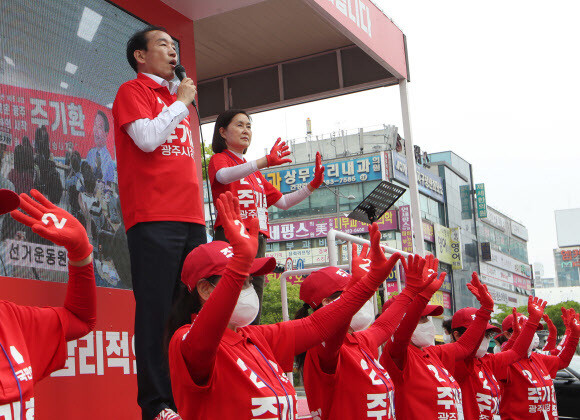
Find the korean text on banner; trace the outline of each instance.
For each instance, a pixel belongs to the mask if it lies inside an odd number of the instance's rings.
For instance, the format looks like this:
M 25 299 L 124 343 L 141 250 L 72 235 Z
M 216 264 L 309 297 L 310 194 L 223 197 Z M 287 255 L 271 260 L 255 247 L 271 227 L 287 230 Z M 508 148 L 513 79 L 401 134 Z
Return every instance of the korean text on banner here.
M 402 246 L 402 251 L 412 253 L 413 251 L 413 247 L 412 230 L 411 221 L 410 206 L 406 205 L 399 208 L 399 218 Z
M 453 249 L 451 245 L 451 234 L 449 229 L 439 224 L 434 224 L 435 235 L 436 257 L 442 262 L 453 265 Z
M 460 228 L 456 227 L 450 229 L 450 242 L 452 250 L 452 270 L 461 270 L 462 268 L 461 238 L 460 233 Z

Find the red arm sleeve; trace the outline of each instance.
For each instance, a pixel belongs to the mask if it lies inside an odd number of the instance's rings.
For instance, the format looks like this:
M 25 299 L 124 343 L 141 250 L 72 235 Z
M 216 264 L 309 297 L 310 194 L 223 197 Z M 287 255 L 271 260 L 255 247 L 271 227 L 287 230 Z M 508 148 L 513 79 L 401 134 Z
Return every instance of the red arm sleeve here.
M 548 324 L 549 330 L 549 335 L 547 339 L 546 343 L 543 349 L 541 350 L 546 351 L 556 350 L 557 332 L 557 328 L 552 324 Z
M 218 347 L 233 312 L 246 277 L 226 267 L 226 269 L 222 277 L 192 324 L 189 331 L 181 343 L 181 351 L 192 379 L 197 385 L 205 385 L 213 373 Z
M 350 325 L 347 321 L 339 330 L 337 334 L 335 334 L 324 342 L 324 345 L 320 344 L 317 353 L 322 371 L 327 374 L 331 375 L 335 373 L 338 362 L 341 347 L 344 341 Z
M 567 331 L 567 335 L 568 337 L 565 343 L 564 347 L 558 356 L 559 358 L 559 369 L 567 367 L 570 363 L 578 345 L 579 339 L 578 335 L 574 334 L 570 331 Z
M 510 337 L 507 342 L 505 342 L 501 348 L 502 351 L 506 351 L 512 348 L 515 342 L 519 335 L 520 334 L 516 331 L 513 331 L 512 335 Z
M 449 348 L 453 347 L 456 360 L 461 360 L 473 354 L 477 349 L 484 333 L 491 316 L 491 312 L 481 307 L 476 313 L 476 317 L 462 336 L 456 342 L 447 344 L 441 347 Z
M 297 355 L 320 343 L 329 339 L 343 330 L 344 326 L 349 324 L 352 317 L 376 291 L 377 284 L 366 276 L 347 290 L 343 292 L 340 298 L 333 302 L 319 309 L 308 317 L 287 322 L 295 323 L 295 338 L 296 342 L 295 349 Z
M 389 343 L 388 348 L 389 353 L 392 360 L 399 369 L 402 370 L 406 362 L 407 350 L 413 333 L 421 316 L 421 314 L 428 303 L 428 300 L 419 294 L 408 307 L 405 315 L 395 333 L 393 338 L 393 342 Z
M 80 267 L 69 265 L 69 280 L 64 305 L 62 308 L 55 308 L 61 317 L 66 340 L 69 341 L 80 338 L 84 336 L 94 329 L 96 322 L 96 288 L 93 263 Z
M 394 300 L 389 306 L 367 330 L 357 333 L 363 335 L 368 340 L 375 343 L 376 347 L 378 347 L 387 341 L 392 336 L 404 315 L 405 315 L 405 311 L 416 295 L 409 292 L 404 289 Z

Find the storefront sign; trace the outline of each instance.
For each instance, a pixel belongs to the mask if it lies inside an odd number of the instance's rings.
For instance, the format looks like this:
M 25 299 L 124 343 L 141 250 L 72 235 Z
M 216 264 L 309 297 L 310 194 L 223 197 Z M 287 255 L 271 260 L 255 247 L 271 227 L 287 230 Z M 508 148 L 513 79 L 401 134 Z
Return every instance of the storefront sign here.
M 350 234 L 354 234 L 367 233 L 369 225 L 365 223 L 345 217 L 337 217 L 335 218 L 325 218 L 294 222 L 275 224 L 270 224 L 269 230 L 270 236 L 269 242 L 288 241 L 311 238 L 326 237 L 330 229 L 338 230 Z M 396 210 L 389 210 L 377 222 L 380 230 L 397 230 Z
M 472 208 L 471 189 L 469 185 L 462 185 L 459 187 L 460 191 L 461 208 L 462 220 L 472 219 Z
M 433 174 L 428 169 L 418 165 L 417 168 L 417 178 L 418 188 L 420 192 L 440 202 L 444 202 L 443 189 L 443 183 L 441 178 Z M 393 171 L 393 178 L 399 181 L 405 185 L 409 185 L 408 174 L 406 159 L 396 152 L 391 152 Z
M 413 251 L 413 244 L 412 231 L 410 210 L 410 206 L 406 205 L 399 208 L 399 222 L 401 235 L 402 247 L 402 251 L 412 253 Z
M 372 155 L 359 158 L 346 160 L 322 164 L 325 168 L 324 181 L 329 186 L 337 186 L 342 185 L 382 179 L 382 164 L 380 155 Z M 312 180 L 314 175 L 315 165 L 290 167 L 274 171 L 264 171 L 263 174 L 272 185 L 283 193 L 291 192 L 300 189 L 305 186 Z
M 478 216 L 479 218 L 483 218 L 487 217 L 487 208 L 486 201 L 485 188 L 484 184 L 476 184 L 476 199 Z
M 434 228 L 433 224 L 427 221 L 423 220 L 422 222 L 423 232 L 423 236 L 425 241 L 433 243 L 435 242 Z
M 462 270 L 462 257 L 461 244 L 460 227 L 450 228 L 450 241 L 452 252 L 452 270 Z
M 528 241 L 528 232 L 525 226 L 522 225 L 514 221 L 511 221 L 511 234 L 522 239 L 526 241 Z
M 501 253 L 491 248 L 491 261 L 489 261 L 489 265 L 490 264 L 503 269 L 510 272 L 520 275 L 528 279 L 531 279 L 531 270 L 530 265 L 517 260 L 511 257 Z
M 481 220 L 487 223 L 492 226 L 493 226 L 502 231 L 506 231 L 508 222 L 506 218 L 493 210 L 487 207 L 487 215 L 485 218 L 481 218 Z

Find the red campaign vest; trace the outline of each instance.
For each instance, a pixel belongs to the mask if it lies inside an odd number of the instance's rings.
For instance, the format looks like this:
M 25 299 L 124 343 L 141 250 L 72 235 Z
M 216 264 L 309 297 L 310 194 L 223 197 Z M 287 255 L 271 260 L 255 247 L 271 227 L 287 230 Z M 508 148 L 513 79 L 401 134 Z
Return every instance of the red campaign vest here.
M 499 408 L 501 397 L 501 389 L 500 384 L 494 373 L 494 365 L 493 361 L 494 355 L 488 354 L 481 358 L 472 358 L 467 361 L 463 361 L 458 363 L 455 376 L 460 384 L 462 392 L 464 415 L 466 420 L 493 420 L 495 416 L 499 416 Z
M 412 345 L 408 345 L 406 363 L 403 371 L 399 370 L 384 351 L 381 361 L 391 375 L 395 384 L 395 405 L 397 418 L 406 419 L 430 419 L 463 420 L 462 397 L 460 386 L 445 366 L 454 366 L 454 352 L 441 352 L 443 346 L 431 346 L 420 349 Z
M 372 352 L 363 337 L 348 333 L 340 350 L 339 360 L 335 374 L 331 375 L 324 373 L 320 367 L 318 352 L 320 346 L 308 350 L 304 367 L 304 384 L 310 411 L 313 418 L 322 420 L 343 419 L 374 419 L 391 420 L 395 419 L 394 391 L 394 383 L 388 374 L 375 357 L 376 351 Z
M 66 344 L 60 318 L 54 309 L 19 306 L 10 302 L 0 301 L 0 343 L 4 350 L 0 349 L 0 418 L 19 420 L 21 413 L 20 392 L 14 374 L 18 377 L 22 396 L 24 414 L 22 418 L 29 419 L 34 418 L 35 403 L 34 394 L 34 384 L 63 366 L 66 358 Z
M 240 328 L 236 332 L 226 328 L 219 345 L 212 375 L 207 385 L 199 386 L 193 382 L 182 354 L 180 344 L 183 338 L 189 331 L 190 325 L 179 328 L 172 338 L 169 348 L 169 362 L 173 394 L 180 416 L 185 420 L 230 419 L 243 420 L 267 420 L 274 419 L 291 420 L 296 418 L 296 408 L 297 398 L 294 388 L 283 372 L 292 370 L 295 337 L 293 323 L 280 323 L 271 325 L 249 326 Z
M 228 150 L 223 151 L 223 152 L 213 155 L 208 166 L 208 174 L 210 181 L 214 203 L 220 195 L 228 191 L 238 198 L 240 203 L 240 212 L 242 220 L 246 225 L 250 219 L 259 217 L 261 211 L 265 217 L 266 227 L 262 226 L 259 228 L 261 233 L 269 237 L 268 220 L 268 213 L 267 208 L 280 199 L 282 193 L 278 190 L 269 182 L 264 177 L 258 170 L 248 176 L 225 185 L 220 183 L 216 179 L 216 175 L 219 170 L 226 167 L 231 167 L 245 163 L 245 159 L 240 159 Z M 216 214 L 215 228 L 222 225 L 220 213 Z
M 137 223 L 155 221 L 178 221 L 205 225 L 204 212 L 197 175 L 197 164 L 194 160 L 194 148 L 189 116 L 184 118 L 163 144 L 151 152 L 144 152 L 136 146 L 133 140 L 124 130 L 125 125 L 143 118 L 154 119 L 161 111 L 175 102 L 176 96 L 170 94 L 168 89 L 158 84 L 146 75 L 138 74 L 137 78 L 124 83 L 119 89 L 112 108 L 115 131 L 115 144 L 118 164 L 119 192 L 125 227 L 127 230 Z
M 514 363 L 509 367 L 506 382 L 503 387 L 503 393 L 500 405 L 500 412 L 502 419 L 553 420 L 558 418 L 555 392 L 552 379 L 558 370 L 559 360 L 557 356 L 544 355 L 532 353 L 531 357 Z

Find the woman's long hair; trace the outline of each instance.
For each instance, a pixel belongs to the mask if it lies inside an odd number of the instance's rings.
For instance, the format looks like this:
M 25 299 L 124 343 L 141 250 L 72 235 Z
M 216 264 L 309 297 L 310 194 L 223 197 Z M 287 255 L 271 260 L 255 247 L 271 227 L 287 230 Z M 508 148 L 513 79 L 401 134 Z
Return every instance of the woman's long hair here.
M 164 347 L 167 352 L 171 339 L 176 331 L 183 326 L 191 323 L 191 318 L 192 314 L 198 314 L 203 305 L 200 297 L 196 288 L 194 287 L 190 294 L 187 288 L 183 283 L 179 282 L 174 301 L 171 311 L 169 315 L 165 330 L 164 339 Z M 213 275 L 206 279 L 209 282 L 215 286 L 222 275 Z
M 294 319 L 300 319 L 305 318 L 310 315 L 311 306 L 305 302 L 302 307 L 295 313 Z M 295 361 L 299 370 L 301 375 L 303 376 L 303 369 L 306 355 L 306 351 L 302 353 L 295 356 Z M 337 291 L 328 297 L 329 299 L 334 300 L 338 298 L 341 295 L 342 291 Z M 319 305 L 318 307 L 314 308 L 313 312 L 321 308 L 324 305 Z

